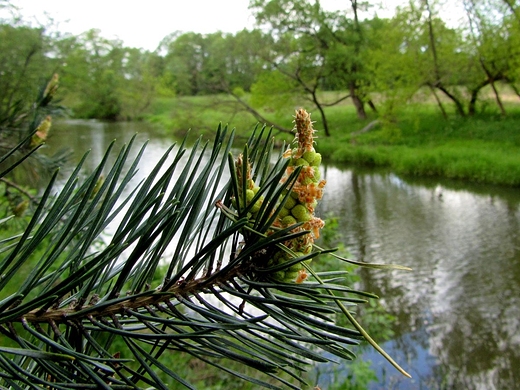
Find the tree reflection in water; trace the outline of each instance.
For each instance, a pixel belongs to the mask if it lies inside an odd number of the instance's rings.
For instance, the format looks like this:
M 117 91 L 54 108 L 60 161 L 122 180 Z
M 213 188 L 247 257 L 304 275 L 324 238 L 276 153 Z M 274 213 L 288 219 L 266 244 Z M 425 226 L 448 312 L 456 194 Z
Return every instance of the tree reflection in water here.
M 363 270 L 360 274 L 365 290 L 380 295 L 382 304 L 397 319 L 392 324 L 395 335 L 393 340 L 384 344 L 385 349 L 414 376 L 413 381 L 402 378 L 375 353 L 371 352 L 364 355 L 374 363 L 380 381 L 372 388 L 432 388 L 496 389 L 515 388 L 520 381 L 520 248 L 520 194 L 515 190 L 444 182 L 442 188 L 437 181 L 406 182 L 392 174 L 355 171 L 328 166 L 324 176 L 328 183 L 321 213 L 339 215 L 342 240 L 356 259 L 371 262 L 397 263 L 413 268 L 413 272 Z

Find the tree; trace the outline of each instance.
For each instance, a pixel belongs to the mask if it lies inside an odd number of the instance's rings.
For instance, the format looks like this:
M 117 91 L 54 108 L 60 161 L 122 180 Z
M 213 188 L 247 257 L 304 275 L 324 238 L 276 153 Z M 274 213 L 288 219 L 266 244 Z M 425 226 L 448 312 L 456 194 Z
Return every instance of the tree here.
M 62 77 L 62 84 L 65 95 L 65 102 L 73 111 L 75 117 L 114 120 L 137 118 L 141 116 L 154 98 L 159 95 L 170 95 L 174 93 L 172 83 L 167 74 L 162 74 L 162 65 L 155 54 L 136 49 L 124 47 L 120 41 L 103 39 L 98 30 L 91 30 L 78 36 L 65 35 L 54 40 L 55 56 L 53 60 Z
M 396 112 L 407 104 L 423 85 L 423 75 L 421 64 L 418 57 L 419 49 L 412 33 L 409 29 L 412 24 L 406 14 L 398 12 L 392 19 L 382 19 L 374 18 L 370 24 L 378 24 L 377 28 L 366 29 L 366 33 L 373 44 L 367 50 L 367 56 L 368 60 L 365 67 L 371 81 L 367 89 L 368 93 L 380 96 L 378 103 L 378 111 L 380 118 L 391 121 L 396 120 Z
M 66 36 L 57 42 L 58 57 L 60 61 L 59 68 L 62 75 L 62 84 L 67 96 L 65 102 L 74 112 L 75 116 L 83 118 L 93 118 L 113 120 L 118 118 L 121 113 L 122 107 L 119 87 L 124 79 L 122 68 L 122 61 L 124 57 L 124 51 L 120 42 L 107 40 L 100 36 L 100 30 L 91 30 L 77 37 L 73 36 Z
M 471 97 L 469 105 L 469 114 L 475 114 L 477 97 L 481 89 L 487 85 L 491 86 L 497 105 L 502 115 L 507 115 L 497 86 L 498 82 L 508 82 L 519 96 L 515 83 L 518 79 L 516 69 L 519 62 L 519 53 L 517 47 L 520 37 L 520 25 L 517 21 L 513 4 L 507 1 L 481 1 L 473 0 L 464 2 L 469 28 L 471 42 L 476 50 L 475 61 L 479 64 L 482 74 L 479 81 L 471 90 Z
M 0 333 L 11 342 L 0 347 L 0 377 L 5 387 L 42 386 L 53 388 L 168 388 L 168 379 L 193 388 L 177 371 L 178 367 L 163 363 L 169 355 L 183 352 L 256 385 L 271 388 L 300 388 L 301 370 L 311 361 L 329 361 L 320 350 L 338 358 L 350 359 L 354 356 L 348 347 L 364 337 L 380 350 L 345 306 L 358 303 L 365 294 L 340 283 L 344 271 L 316 273 L 308 262 L 325 251 L 312 243 L 323 223 L 312 214 L 323 185 L 316 173 L 321 159 L 314 150 L 310 117 L 301 109 L 296 115 L 298 142 L 272 164 L 273 141 L 264 129 L 252 135 L 243 152 L 235 161 L 231 155 L 233 134 L 225 128 L 219 128 L 212 146 L 197 142 L 189 152 L 182 143 L 175 151 L 171 148 L 147 177 L 128 198 L 120 199 L 123 190 L 129 183 L 144 152 L 143 145 L 135 161 L 124 167 L 134 141 L 123 147 L 110 164 L 112 146 L 94 171 L 82 179 L 81 162 L 58 194 L 53 196 L 56 175 L 52 178 L 24 232 L 3 243 L 0 270 Z M 100 245 L 99 238 L 111 221 L 116 224 L 108 243 Z M 265 374 L 259 378 L 248 376 L 241 371 L 247 365 Z M 347 316 L 350 326 L 339 326 L 331 319 L 337 316 Z M 231 370 L 227 362 L 240 362 L 239 371 Z M 29 269 L 20 284 L 16 279 L 24 269 Z M 292 221 L 280 214 L 291 209 Z M 222 181 L 227 166 L 231 179 Z M 30 256 L 40 250 L 35 261 Z
M 13 17 L 8 20 L 0 20 L 0 169 L 3 175 L 0 181 L 5 190 L 1 199 L 3 204 L 17 216 L 21 216 L 35 200 L 34 191 L 30 192 L 28 187 L 33 189 L 52 170 L 66 159 L 66 153 L 58 153 L 51 157 L 35 152 L 44 144 L 51 126 L 52 118 L 63 114 L 64 108 L 56 103 L 55 96 L 58 86 L 58 74 L 53 74 L 53 65 L 49 59 L 52 53 L 51 39 L 45 35 L 45 29 L 26 26 L 16 16 L 16 9 L 8 2 L 0 2 L 0 8 L 7 8 L 13 11 Z M 25 160 L 23 167 L 15 170 L 9 168 L 19 160 Z
M 45 59 L 49 48 L 47 40 L 44 36 L 44 30 L 21 26 L 13 26 L 3 23 L 0 27 L 0 118 L 0 125 L 7 127 L 17 127 L 21 113 L 27 110 L 29 104 L 33 102 L 38 92 L 38 88 L 51 71 L 49 64 Z
M 202 67 L 203 50 L 201 34 L 193 33 L 188 33 L 184 34 L 174 33 L 164 39 L 160 45 L 162 50 L 166 50 L 165 61 L 165 70 L 173 76 L 177 93 L 180 95 L 195 95 L 199 93 L 200 87 L 200 74 Z
M 155 53 L 144 52 L 140 49 L 130 48 L 124 48 L 124 52 L 122 60 L 122 70 L 124 78 L 118 87 L 118 91 L 121 101 L 121 111 L 120 116 L 127 119 L 140 118 L 145 112 L 155 98 L 161 96 L 171 97 L 175 96 L 175 92 L 172 79 L 169 74 L 165 74 L 161 73 L 158 67 L 160 61 L 159 56 Z
M 367 102 L 375 109 L 374 104 L 366 97 L 366 87 L 370 82 L 364 69 L 366 49 L 369 44 L 364 33 L 364 24 L 360 19 L 358 14 L 360 5 L 357 1 L 351 1 L 352 17 L 347 17 L 344 12 L 325 12 L 318 1 L 314 3 L 288 0 L 255 0 L 250 2 L 250 6 L 254 11 L 258 24 L 267 28 L 276 41 L 267 59 L 269 66 L 267 70 L 278 72 L 289 79 L 298 95 L 304 97 L 316 107 L 320 114 L 325 134 L 329 135 L 329 128 L 324 108 L 337 104 L 350 97 L 360 119 L 367 119 L 365 106 Z M 347 90 L 348 94 L 333 102 L 324 102 L 319 93 L 326 89 Z M 269 88 L 259 87 L 264 90 Z
M 181 95 L 216 94 L 239 88 L 245 91 L 249 91 L 252 84 L 264 65 L 262 53 L 266 51 L 270 41 L 269 37 L 258 30 L 244 30 L 234 34 L 224 34 L 220 32 L 209 34 L 186 33 L 182 34 L 175 33 L 163 39 L 160 50 L 165 52 L 164 57 L 165 71 L 169 72 L 174 78 L 177 92 Z

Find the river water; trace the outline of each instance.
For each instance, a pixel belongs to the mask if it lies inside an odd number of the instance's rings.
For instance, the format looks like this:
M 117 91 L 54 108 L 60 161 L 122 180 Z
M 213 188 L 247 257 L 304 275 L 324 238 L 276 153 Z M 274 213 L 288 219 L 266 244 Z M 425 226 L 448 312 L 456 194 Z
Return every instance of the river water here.
M 381 306 L 393 317 L 386 325 L 393 331 L 393 337 L 381 346 L 414 377 L 406 379 L 374 351 L 367 349 L 362 358 L 371 361 L 378 378 L 378 382 L 372 382 L 370 389 L 520 389 L 520 190 L 437 180 L 411 180 L 396 176 L 390 172 L 347 168 L 324 164 L 323 176 L 327 181 L 325 195 L 319 209 L 322 218 L 333 215 L 338 219 L 339 239 L 351 253 L 354 259 L 367 262 L 395 263 L 411 267 L 412 271 L 363 270 L 359 273 L 361 289 L 379 294 Z M 174 140 L 145 123 L 106 123 L 91 121 L 65 121 L 54 124 L 49 142 L 49 152 L 64 147 L 72 148 L 76 161 L 87 149 L 91 149 L 91 168 L 100 161 L 109 143 L 116 138 L 120 146 L 138 131 L 137 146 L 149 140 L 146 154 L 136 181 L 142 178 Z

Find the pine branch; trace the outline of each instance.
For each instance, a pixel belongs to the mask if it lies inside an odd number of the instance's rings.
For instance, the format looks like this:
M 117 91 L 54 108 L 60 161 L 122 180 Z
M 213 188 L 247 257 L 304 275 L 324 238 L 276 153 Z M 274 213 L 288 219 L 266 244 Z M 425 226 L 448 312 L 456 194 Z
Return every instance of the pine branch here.
M 320 155 L 314 149 L 312 122 L 305 111 L 299 110 L 295 119 L 298 134 L 293 147 L 275 154 L 271 130 L 255 130 L 238 158 L 231 156 L 233 133 L 219 126 L 212 146 L 198 142 L 189 151 L 183 144 L 168 150 L 149 174 L 129 195 L 123 196 L 135 174 L 144 150 L 144 145 L 127 167 L 133 140 L 112 159 L 112 145 L 97 168 L 80 183 L 83 160 L 55 197 L 52 180 L 25 232 L 0 261 L 0 286 L 4 295 L 0 301 L 0 332 L 15 345 L 14 349 L 0 349 L 0 369 L 8 373 L 0 378 L 13 389 L 31 383 L 52 388 L 139 388 L 137 384 L 157 388 L 169 388 L 168 379 L 193 389 L 191 383 L 166 362 L 170 354 L 181 352 L 256 385 L 269 388 L 301 388 L 303 381 L 299 372 L 310 362 L 332 361 L 323 352 L 340 359 L 354 358 L 349 346 L 357 344 L 366 334 L 345 307 L 359 303 L 358 295 L 371 296 L 343 284 L 341 272 L 315 273 L 308 263 L 325 251 L 313 244 L 324 222 L 313 214 L 316 203 L 321 197 L 325 182 L 319 178 Z M 337 326 L 335 317 L 345 314 L 354 327 Z M 99 241 L 109 225 L 115 224 L 108 243 Z M 247 366 L 264 374 L 261 378 L 242 371 Z M 21 283 L 16 278 L 24 268 L 29 270 Z M 231 369 L 223 360 L 236 362 L 241 369 Z

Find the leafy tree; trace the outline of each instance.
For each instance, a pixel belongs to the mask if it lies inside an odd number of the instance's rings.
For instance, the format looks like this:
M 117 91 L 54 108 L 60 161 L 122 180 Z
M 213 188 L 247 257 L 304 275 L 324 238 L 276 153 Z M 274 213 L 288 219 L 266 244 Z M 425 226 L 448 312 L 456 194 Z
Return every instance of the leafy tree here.
M 173 76 L 177 94 L 182 95 L 197 95 L 201 89 L 201 74 L 204 52 L 202 41 L 203 39 L 202 34 L 192 33 L 183 34 L 175 33 L 162 40 L 161 47 L 162 50 L 166 50 L 164 70 Z
M 245 91 L 250 91 L 253 84 L 258 76 L 264 69 L 266 56 L 269 51 L 272 44 L 272 37 L 258 29 L 244 30 L 238 32 L 234 35 L 227 35 L 227 46 L 228 60 L 231 62 L 229 67 L 230 71 L 229 89 L 241 88 Z
M 2 201 L 6 202 L 11 210 L 17 210 L 15 214 L 22 215 L 28 203 L 34 200 L 34 192 L 30 193 L 24 185 L 34 186 L 49 170 L 54 170 L 57 164 L 63 162 L 64 154 L 57 155 L 50 159 L 34 151 L 43 145 L 51 125 L 51 117 L 63 114 L 63 108 L 53 101 L 58 85 L 58 74 L 53 75 L 54 65 L 50 59 L 53 53 L 51 38 L 46 35 L 44 27 L 35 28 L 27 26 L 17 14 L 16 9 L 9 1 L 2 1 L 0 5 L 0 10 L 5 8 L 13 12 L 10 18 L 0 19 L 0 169 L 3 173 L 2 182 L 5 189 Z M 23 169 L 13 170 L 8 167 L 20 160 L 26 160 Z M 23 170 L 23 175 L 17 174 Z
M 497 86 L 498 82 L 508 82 L 520 97 L 516 84 L 518 80 L 517 64 L 519 63 L 520 54 L 517 48 L 520 41 L 520 25 L 517 20 L 513 3 L 506 1 L 481 1 L 473 0 L 464 2 L 468 19 L 471 43 L 476 50 L 475 61 L 479 66 L 482 74 L 479 81 L 471 90 L 471 99 L 469 105 L 469 114 L 475 114 L 478 94 L 483 87 L 490 85 L 493 92 L 496 103 L 502 115 L 507 115 Z
M 156 97 L 171 97 L 175 95 L 172 79 L 168 74 L 162 74 L 157 67 L 159 59 L 156 53 L 143 52 L 142 50 L 133 48 L 125 48 L 122 60 L 124 79 L 118 89 L 122 107 L 120 116 L 129 119 L 141 117 Z
M 20 116 L 34 100 L 38 92 L 38 87 L 51 72 L 50 64 L 45 60 L 49 50 L 49 46 L 43 29 L 37 29 L 24 26 L 14 26 L 3 23 L 0 27 L 0 118 L 0 125 L 7 127 L 17 127 L 21 119 Z
M 254 11 L 258 24 L 267 28 L 274 37 L 275 43 L 267 60 L 269 64 L 268 70 L 280 73 L 296 86 L 295 93 L 311 102 L 319 111 L 325 134 L 330 134 L 324 108 L 338 103 L 348 98 L 353 102 L 359 118 L 366 119 L 365 105 L 368 101 L 366 94 L 366 87 L 369 83 L 364 67 L 366 50 L 362 49 L 368 45 L 363 25 L 358 16 L 359 5 L 357 1 L 351 1 L 353 18 L 348 17 L 342 12 L 327 12 L 322 9 L 319 2 L 314 3 L 288 0 L 255 0 L 250 2 L 250 6 Z M 319 92 L 326 89 L 347 90 L 348 94 L 333 102 L 323 102 Z M 256 89 L 266 90 L 274 84 L 265 84 L 269 77 L 258 80 L 264 84 Z M 369 102 L 373 108 L 373 103 Z
M 107 40 L 101 37 L 99 30 L 91 30 L 77 37 L 73 36 L 65 37 L 56 43 L 61 63 L 60 72 L 62 76 L 62 84 L 67 96 L 65 102 L 74 112 L 75 116 L 84 118 L 117 119 L 121 112 L 121 99 L 119 93 L 119 87 L 124 78 L 122 72 L 122 61 L 124 52 L 120 42 Z
M 112 120 L 137 118 L 142 115 L 156 96 L 173 95 L 172 86 L 167 74 L 163 74 L 162 65 L 155 54 L 136 49 L 123 47 L 121 42 L 103 38 L 98 30 L 91 30 L 79 36 L 63 36 L 54 41 L 56 56 L 55 62 L 62 75 L 62 84 L 65 95 L 65 103 L 72 109 L 75 116 L 85 118 L 94 118 Z
M 368 49 L 366 70 L 370 75 L 371 82 L 367 89 L 368 93 L 380 96 L 378 100 L 378 111 L 382 119 L 392 121 L 396 119 L 396 115 L 399 109 L 405 106 L 421 87 L 423 82 L 423 75 L 418 56 L 417 42 L 410 38 L 408 29 L 411 24 L 406 15 L 399 11 L 392 19 L 374 19 L 371 23 L 380 25 L 376 28 L 366 30 L 373 44 Z
M 310 361 L 330 361 L 329 355 L 342 359 L 353 359 L 350 347 L 364 337 L 381 351 L 346 308 L 371 296 L 340 283 L 345 271 L 315 272 L 308 262 L 325 251 L 312 243 L 323 223 L 312 214 L 323 185 L 316 173 L 322 158 L 314 151 L 310 116 L 302 109 L 296 115 L 298 142 L 283 154 L 273 155 L 273 141 L 264 128 L 252 135 L 242 153 L 235 160 L 231 154 L 234 133 L 220 127 L 211 146 L 198 141 L 189 152 L 183 144 L 170 148 L 143 182 L 126 197 L 121 196 L 134 175 L 145 147 L 141 147 L 136 160 L 127 162 L 134 141 L 123 147 L 111 164 L 112 145 L 96 169 L 82 180 L 82 161 L 55 196 L 56 174 L 51 180 L 24 232 L 2 243 L 0 266 L 0 334 L 12 344 L 0 346 L 0 378 L 6 387 L 91 388 L 168 388 L 171 380 L 193 389 L 189 379 L 179 374 L 180 367 L 164 362 L 173 354 L 187 354 L 257 386 L 301 389 L 302 371 Z M 15 277 L 31 261 L 33 253 L 43 250 L 21 284 Z M 100 238 L 110 223 L 113 233 L 106 244 Z M 255 377 L 243 373 L 247 365 L 263 374 Z M 349 320 L 345 327 L 334 319 L 344 316 Z M 283 210 L 290 210 L 292 221 L 282 215 Z M 236 370 L 228 362 L 240 363 Z M 226 168 L 231 179 L 224 180 Z
M 239 88 L 248 91 L 264 64 L 262 54 L 268 46 L 270 41 L 269 37 L 258 30 L 244 30 L 234 34 L 224 34 L 220 32 L 209 34 L 186 33 L 182 34 L 175 33 L 165 38 L 161 44 L 160 49 L 166 52 L 164 56 L 164 70 L 173 76 L 177 92 L 182 95 L 215 94 Z

